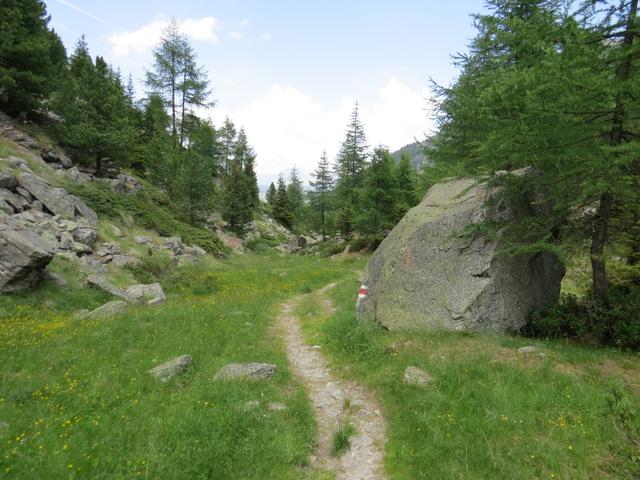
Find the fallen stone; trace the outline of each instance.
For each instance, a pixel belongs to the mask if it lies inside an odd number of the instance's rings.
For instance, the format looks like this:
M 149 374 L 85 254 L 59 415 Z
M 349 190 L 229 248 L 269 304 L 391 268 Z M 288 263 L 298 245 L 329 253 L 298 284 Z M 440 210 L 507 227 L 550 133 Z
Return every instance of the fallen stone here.
M 466 179 L 437 184 L 430 188 L 421 204 L 410 210 L 384 241 L 369 260 L 357 304 L 358 318 L 362 321 L 376 321 L 389 329 L 476 330 L 495 332 L 516 331 L 523 326 L 532 310 L 543 308 L 557 301 L 564 270 L 558 258 L 548 252 L 511 257 L 499 254 L 500 242 L 486 238 L 461 235 L 469 226 L 498 218 L 506 220 L 524 218 L 531 212 L 541 211 L 542 207 L 533 202 L 507 205 L 506 201 L 500 201 L 501 207 L 487 207 L 486 199 L 499 192 L 473 180 Z
M 159 283 L 153 283 L 155 284 L 143 285 L 134 285 L 128 288 L 125 293 L 126 297 L 130 299 L 130 301 L 137 303 L 148 303 L 153 301 L 155 306 L 156 305 L 165 301 L 166 297 L 164 291 Z
M 405 369 L 404 374 L 404 383 L 406 384 L 418 386 L 425 386 L 433 381 L 433 377 L 423 370 L 414 366 L 410 366 Z
M 80 318 L 87 320 L 90 320 L 114 316 L 124 313 L 128 307 L 128 303 L 124 301 L 111 301 L 92 311 Z
M 7 203 L 2 199 L 0 199 L 0 214 L 8 215 L 12 215 L 15 211 L 13 207 Z
M 110 243 L 102 243 L 96 252 L 96 255 L 100 257 L 104 257 L 118 255 L 122 255 L 122 250 L 117 245 Z
M 57 249 L 55 244 L 43 240 L 40 235 L 40 231 L 36 228 L 12 219 L 11 217 L 0 215 L 0 293 L 16 292 L 28 289 L 35 285 L 54 256 Z
M 517 349 L 517 353 L 522 354 L 529 354 L 538 352 L 538 351 L 537 347 L 533 346 L 526 346 Z
M 214 381 L 239 379 L 262 380 L 267 380 L 273 377 L 277 371 L 277 366 L 272 364 L 262 363 L 231 363 L 219 370 L 214 377 Z
M 288 409 L 287 405 L 284 404 L 279 402 L 270 402 L 266 408 L 270 411 L 283 411 Z
M 44 161 L 48 163 L 59 163 L 62 167 L 67 169 L 72 167 L 72 163 L 71 159 L 62 153 L 58 153 L 54 151 L 45 151 L 41 156 Z
M 90 227 L 84 226 L 73 230 L 73 236 L 74 240 L 89 247 L 91 247 L 97 238 L 97 229 Z
M 184 373 L 192 363 L 192 357 L 189 355 L 183 355 L 168 361 L 149 370 L 148 373 L 160 381 L 165 382 L 177 375 Z
M 141 259 L 137 257 L 128 255 L 113 255 L 111 262 L 111 264 L 117 267 L 124 267 L 130 265 L 136 265 L 141 263 Z
M 152 238 L 147 236 L 134 236 L 134 241 L 139 244 L 148 245 L 146 246 L 152 247 L 154 243 Z
M 184 250 L 184 246 L 180 237 L 167 237 L 162 239 L 162 246 L 166 249 L 170 250 L 174 255 L 181 255 Z
M 104 277 L 100 275 L 93 274 L 88 276 L 86 280 L 88 285 L 96 287 L 101 289 L 115 296 L 117 296 L 126 300 L 130 300 L 128 296 L 124 290 L 114 285 L 110 282 Z
M 295 253 L 301 250 L 307 246 L 307 241 L 305 237 L 301 235 L 293 237 L 289 242 L 288 245 L 288 249 L 291 253 Z
M 0 189 L 0 200 L 2 200 L 6 203 L 12 208 L 12 212 L 21 212 L 28 207 L 28 202 L 22 197 L 11 192 L 11 191 L 4 189 Z

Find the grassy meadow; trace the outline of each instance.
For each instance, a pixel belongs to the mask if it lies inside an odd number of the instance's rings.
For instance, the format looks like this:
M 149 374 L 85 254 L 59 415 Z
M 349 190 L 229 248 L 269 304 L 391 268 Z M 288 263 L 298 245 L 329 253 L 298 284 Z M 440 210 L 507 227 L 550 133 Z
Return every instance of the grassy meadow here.
M 341 376 L 359 380 L 377 394 L 388 419 L 386 466 L 390 478 L 399 480 L 410 479 L 635 479 L 640 478 L 640 364 L 637 354 L 578 346 L 563 342 L 465 333 L 388 332 L 372 325 L 359 325 L 355 318 L 354 305 L 358 281 L 353 277 L 338 284 L 331 294 L 338 310 L 331 318 L 320 297 L 308 296 L 299 309 L 309 343 L 322 345 L 322 349 Z M 425 369 L 435 380 L 425 388 L 403 384 L 403 370 L 410 365 Z M 517 348 L 534 344 L 538 350 L 535 354 L 517 354 Z
M 282 343 L 269 332 L 279 301 L 344 277 L 353 267 L 352 263 L 309 258 L 250 255 L 208 265 L 182 267 L 161 280 L 169 298 L 165 306 L 132 308 L 126 315 L 96 321 L 74 320 L 76 310 L 95 307 L 111 299 L 105 294 L 73 282 L 77 273 L 69 264 L 55 267 L 71 281 L 70 289 L 63 289 L 46 283 L 30 294 L 0 297 L 0 479 L 110 478 L 189 479 L 291 479 L 308 478 L 303 468 L 313 447 L 315 426 L 311 407 L 301 386 L 289 373 Z M 212 382 L 215 372 L 227 363 L 244 361 L 276 363 L 279 373 L 271 382 Z M 164 384 L 152 379 L 146 370 L 181 354 L 190 354 L 195 362 L 187 373 Z M 268 411 L 267 402 L 285 402 L 287 411 Z M 259 401 L 259 407 L 247 407 L 246 402 Z

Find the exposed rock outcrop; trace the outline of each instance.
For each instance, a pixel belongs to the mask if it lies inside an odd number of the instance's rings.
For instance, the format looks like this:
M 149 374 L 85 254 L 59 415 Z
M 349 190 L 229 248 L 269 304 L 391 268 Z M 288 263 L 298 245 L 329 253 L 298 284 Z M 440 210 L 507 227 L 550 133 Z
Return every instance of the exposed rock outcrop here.
M 182 355 L 157 366 L 149 370 L 148 373 L 162 382 L 166 382 L 175 376 L 184 373 L 192 363 L 192 357 L 189 355 Z
M 557 300 L 564 270 L 557 258 L 548 252 L 512 257 L 498 255 L 499 245 L 497 241 L 460 235 L 466 227 L 491 219 L 494 214 L 486 205 L 486 197 L 492 193 L 488 186 L 472 180 L 457 180 L 432 186 L 419 206 L 411 209 L 382 243 L 370 260 L 363 279 L 357 307 L 360 320 L 375 320 L 390 329 L 407 328 L 490 331 L 495 332 L 514 331 L 522 327 L 532 309 L 545 307 Z M 500 212 L 501 218 L 517 218 L 527 209 L 517 205 L 512 205 Z
M 262 380 L 269 380 L 277 371 L 277 366 L 272 364 L 262 363 L 231 363 L 219 370 L 214 377 L 214 381 L 239 379 Z

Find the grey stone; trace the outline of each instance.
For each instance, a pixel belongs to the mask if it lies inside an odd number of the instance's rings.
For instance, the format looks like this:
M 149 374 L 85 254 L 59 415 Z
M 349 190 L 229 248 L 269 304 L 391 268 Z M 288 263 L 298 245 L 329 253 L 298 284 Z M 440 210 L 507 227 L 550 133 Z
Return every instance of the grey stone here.
M 34 197 L 26 190 L 20 187 L 16 187 L 16 193 L 20 195 L 23 199 L 24 198 L 27 203 L 30 204 L 34 201 Z
M 254 410 L 260 407 L 260 401 L 256 400 L 249 400 L 251 401 L 246 401 L 243 405 L 243 410 L 248 411 Z
M 100 257 L 104 257 L 118 255 L 122 255 L 122 250 L 117 245 L 109 243 L 102 243 L 96 252 L 96 255 Z
M 138 257 L 127 255 L 113 255 L 111 262 L 111 264 L 117 267 L 124 267 L 128 265 L 136 265 L 142 262 Z
M 136 236 L 135 235 L 134 240 L 136 243 L 152 247 L 154 243 L 152 238 L 147 236 Z
M 63 154 L 53 151 L 45 151 L 41 156 L 44 161 L 48 163 L 59 163 L 63 167 L 68 169 L 72 167 L 72 162 L 70 158 Z
M 192 363 L 192 357 L 189 355 L 183 355 L 158 365 L 147 372 L 160 381 L 165 382 L 177 375 L 184 373 Z
M 142 186 L 138 180 L 131 176 L 126 174 L 121 173 L 114 179 L 110 180 L 112 190 L 117 193 L 129 195 L 134 194 L 142 190 Z
M 30 173 L 20 173 L 17 178 L 20 186 L 27 191 L 44 205 L 46 209 L 63 218 L 71 220 L 77 220 L 94 227 L 98 226 L 98 218 L 96 213 L 77 197 L 69 194 L 63 189 L 53 187 L 40 177 Z
M 517 349 L 517 353 L 522 354 L 528 354 L 535 353 L 538 351 L 537 347 L 533 346 L 526 346 Z
M 14 190 L 17 188 L 18 184 L 17 178 L 12 173 L 5 171 L 0 171 L 0 189 Z
M 12 215 L 14 212 L 14 208 L 3 200 L 4 199 L 0 199 L 0 214 L 8 215 Z
M 92 311 L 82 317 L 82 319 L 89 320 L 119 315 L 123 313 L 127 310 L 128 306 L 127 302 L 123 301 L 111 301 Z
M 373 320 L 392 330 L 405 328 L 459 330 L 477 330 L 493 332 L 515 331 L 523 327 L 531 310 L 543 308 L 557 301 L 564 269 L 557 257 L 550 253 L 531 254 L 514 257 L 499 255 L 499 242 L 483 238 L 470 238 L 460 234 L 471 225 L 497 218 L 523 218 L 526 213 L 537 208 L 534 202 L 508 205 L 500 200 L 500 207 L 487 208 L 485 200 L 499 192 L 473 180 L 466 179 L 437 184 L 430 188 L 420 205 L 410 210 L 384 241 L 370 259 L 362 283 L 368 293 L 359 296 L 357 308 L 359 320 Z
M 165 297 L 157 297 L 153 299 L 148 301 L 147 304 L 148 306 L 152 306 L 159 305 L 165 303 L 166 299 Z
M 22 212 L 28 206 L 28 202 L 22 197 L 11 192 L 11 191 L 4 189 L 0 189 L 0 200 L 2 200 L 12 208 L 16 212 Z
M 277 371 L 277 366 L 272 364 L 262 363 L 231 363 L 222 368 L 215 374 L 214 381 L 240 379 L 263 380 L 267 380 L 273 377 Z
M 283 411 L 288 409 L 287 405 L 284 404 L 279 402 L 270 402 L 266 408 L 270 411 Z
M 405 369 L 403 377 L 406 384 L 418 386 L 425 386 L 433 381 L 433 377 L 423 370 L 414 366 L 410 366 Z
M 96 274 L 92 274 L 87 277 L 87 284 L 101 289 L 113 295 L 124 299 L 128 301 L 130 297 L 126 293 L 124 290 L 114 285 L 110 282 L 104 277 Z
M 15 220 L 8 216 L 0 215 L 0 293 L 22 291 L 34 286 L 47 266 L 53 258 L 57 249 L 55 244 L 46 241 L 41 238 L 39 230 L 35 227 Z
M 97 229 L 92 227 L 84 226 L 78 228 L 73 231 L 73 236 L 74 240 L 89 247 L 91 247 L 96 240 L 98 235 L 97 233 Z
M 297 236 L 294 236 L 289 242 L 287 247 L 288 249 L 291 253 L 295 253 L 299 251 L 307 246 L 307 241 L 305 237 L 301 235 Z
M 44 210 L 44 206 L 43 205 L 40 201 L 36 200 L 34 200 L 31 205 L 31 208 L 34 210 L 41 212 Z
M 166 297 L 160 283 L 153 283 L 155 284 L 143 285 L 133 285 L 126 290 L 125 294 L 132 302 L 139 303 L 147 303 L 151 301 L 156 302 L 153 304 L 163 303 Z
M 166 249 L 170 250 L 174 255 L 181 255 L 184 250 L 184 246 L 180 237 L 167 237 L 162 239 L 162 246 Z

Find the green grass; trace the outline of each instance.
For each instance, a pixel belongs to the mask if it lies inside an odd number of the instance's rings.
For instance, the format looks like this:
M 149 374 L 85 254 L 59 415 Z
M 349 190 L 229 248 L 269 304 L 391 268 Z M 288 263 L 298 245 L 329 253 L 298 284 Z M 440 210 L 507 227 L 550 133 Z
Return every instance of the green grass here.
M 44 283 L 29 295 L 0 296 L 0 477 L 4 479 L 63 478 L 244 479 L 272 479 L 327 478 L 305 468 L 314 443 L 315 425 L 312 410 L 303 388 L 290 374 L 281 340 L 270 329 L 279 301 L 343 277 L 353 265 L 292 256 L 245 256 L 206 267 L 182 267 L 164 280 L 169 302 L 154 308 L 137 307 L 120 317 L 96 321 L 75 321 L 72 314 L 81 308 L 92 308 L 108 300 L 101 291 L 83 288 L 60 289 Z M 227 363 L 244 361 L 272 362 L 280 368 L 270 382 L 212 382 L 215 372 Z M 181 354 L 190 354 L 195 362 L 189 372 L 163 385 L 147 375 L 147 369 Z M 283 402 L 289 409 L 274 413 L 263 407 L 269 402 Z M 56 269 L 73 279 L 74 264 L 59 264 Z M 262 407 L 248 411 L 244 403 L 260 399 Z
M 331 452 L 334 457 L 339 457 L 343 455 L 350 447 L 350 437 L 354 435 L 356 431 L 355 427 L 350 423 L 345 423 L 339 425 L 337 429 L 334 433 L 332 439 Z
M 640 367 L 637 355 L 573 345 L 568 343 L 466 333 L 389 332 L 371 324 L 358 324 L 354 314 L 355 297 L 359 283 L 353 278 L 342 282 L 330 293 L 339 309 L 330 319 L 318 298 L 307 301 L 299 308 L 309 342 L 322 345 L 336 371 L 342 376 L 359 380 L 377 394 L 388 421 L 388 442 L 386 446 L 386 467 L 391 479 L 441 478 L 446 479 L 552 479 L 639 478 L 640 456 L 640 428 Z M 403 384 L 403 370 L 411 365 L 423 368 L 435 378 L 426 389 Z M 517 348 L 534 343 L 545 356 L 517 354 Z

